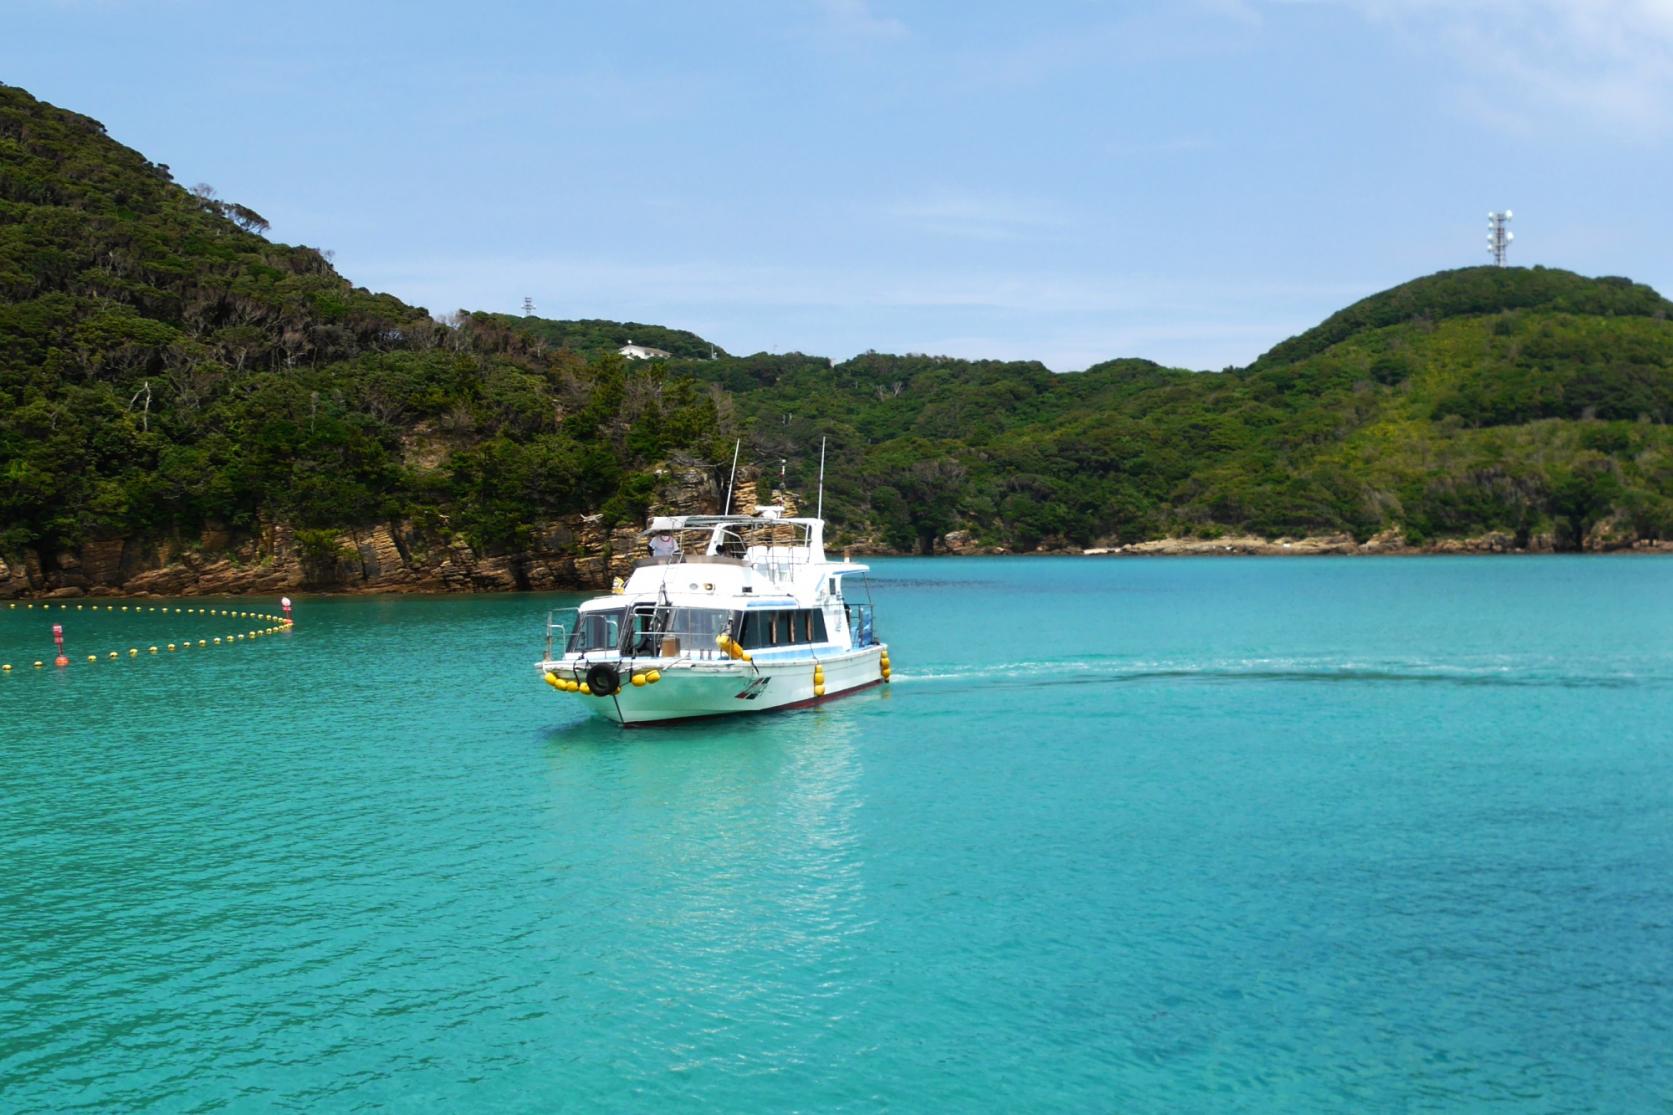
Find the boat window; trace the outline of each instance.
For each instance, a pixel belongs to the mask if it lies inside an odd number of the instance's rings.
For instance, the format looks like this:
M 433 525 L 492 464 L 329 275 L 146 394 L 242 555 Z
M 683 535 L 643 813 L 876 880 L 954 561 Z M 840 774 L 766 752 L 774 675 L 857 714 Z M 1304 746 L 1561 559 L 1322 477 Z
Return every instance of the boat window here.
M 818 609 L 752 610 L 744 613 L 739 640 L 746 649 L 752 649 L 793 645 L 826 641 L 828 637 L 824 613 Z
M 754 649 L 770 645 L 770 635 L 772 623 L 770 612 L 758 611 L 746 611 L 743 616 L 739 638 L 740 644 L 747 649 Z
M 568 645 L 568 652 L 587 652 L 618 649 L 624 610 L 613 610 L 583 613 L 579 615 L 576 626 Z
M 848 619 L 852 643 L 855 648 L 872 645 L 877 641 L 873 629 L 873 613 L 871 603 L 849 604 L 848 609 Z
M 685 639 L 703 640 L 705 645 L 712 646 L 716 636 L 731 631 L 732 613 L 727 610 L 674 607 L 663 610 L 664 620 L 663 632 L 678 635 Z

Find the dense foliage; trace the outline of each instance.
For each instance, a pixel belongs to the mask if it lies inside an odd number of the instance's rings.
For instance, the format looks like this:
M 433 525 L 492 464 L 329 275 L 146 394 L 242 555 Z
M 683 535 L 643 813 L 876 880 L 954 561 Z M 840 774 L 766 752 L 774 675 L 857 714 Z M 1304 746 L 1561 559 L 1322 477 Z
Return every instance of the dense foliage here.
M 868 354 L 838 365 L 792 354 L 672 365 L 726 386 L 747 428 L 755 459 L 790 458 L 793 486 L 811 487 L 811 448 L 828 432 L 834 445 L 831 516 L 857 532 L 878 531 L 891 547 L 926 549 L 953 527 L 1012 549 L 1244 531 L 1269 537 L 1344 532 L 1362 540 L 1391 529 L 1411 543 L 1496 532 L 1562 547 L 1673 537 L 1673 306 L 1643 286 L 1549 270 L 1481 268 L 1432 275 L 1367 299 L 1243 369 L 1214 374 L 1167 369 L 1139 360 L 1112 361 L 1077 374 L 1053 375 L 1041 366 Z
M 207 527 L 249 529 L 274 519 L 317 530 L 400 516 L 447 523 L 481 545 L 516 545 L 540 516 L 602 508 L 623 519 L 641 516 L 650 497 L 650 465 L 680 451 L 718 455 L 716 407 L 707 390 L 655 368 L 544 347 L 486 317 L 462 316 L 449 327 L 396 299 L 352 287 L 316 249 L 272 244 L 257 234 L 266 222 L 248 208 L 174 185 L 166 169 L 109 140 L 98 122 L 39 103 L 18 89 L 0 90 L 0 553 L 34 546 L 45 558 L 99 536 L 193 535 Z
M 1427 277 L 1357 303 L 1241 370 L 1202 374 L 1126 359 L 1059 376 L 1040 365 L 868 353 L 841 363 L 799 354 L 728 356 L 693 334 L 646 325 L 461 313 L 444 324 L 394 298 L 351 286 L 318 250 L 269 243 L 258 212 L 171 181 L 168 170 L 111 141 L 97 123 L 0 85 L 0 556 L 32 547 L 45 561 L 98 537 L 196 537 L 208 527 L 247 530 L 278 520 L 300 528 L 303 544 L 329 551 L 333 529 L 402 517 L 497 548 L 524 547 L 545 518 L 582 511 L 633 522 L 656 500 L 655 469 L 671 460 L 720 468 L 740 435 L 747 463 L 811 494 L 822 436 L 831 440 L 825 508 L 839 536 L 928 551 L 953 529 L 1014 549 L 1235 531 L 1272 535 L 1396 530 L 1415 542 L 1496 530 L 1573 547 L 1594 538 L 1673 538 L 1673 306 L 1644 286 L 1548 270 L 1474 268 Z M 625 362 L 612 352 L 629 339 L 674 353 L 666 363 Z

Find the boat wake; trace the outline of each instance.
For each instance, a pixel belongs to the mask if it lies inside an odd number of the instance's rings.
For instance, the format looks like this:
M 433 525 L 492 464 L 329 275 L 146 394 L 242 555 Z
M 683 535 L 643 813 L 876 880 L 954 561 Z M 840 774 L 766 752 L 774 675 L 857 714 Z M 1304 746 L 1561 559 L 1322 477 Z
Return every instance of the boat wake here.
M 1285 658 L 1224 659 L 1201 661 L 1086 658 L 1071 660 L 1034 660 L 976 665 L 951 665 L 894 673 L 895 682 L 907 684 L 980 683 L 986 687 L 1171 682 L 1215 684 L 1262 683 L 1345 684 L 1418 684 L 1469 687 L 1506 687 L 1616 689 L 1673 686 L 1673 677 L 1600 663 L 1578 671 L 1560 662 L 1545 660 L 1448 663 L 1403 660 L 1367 661 Z

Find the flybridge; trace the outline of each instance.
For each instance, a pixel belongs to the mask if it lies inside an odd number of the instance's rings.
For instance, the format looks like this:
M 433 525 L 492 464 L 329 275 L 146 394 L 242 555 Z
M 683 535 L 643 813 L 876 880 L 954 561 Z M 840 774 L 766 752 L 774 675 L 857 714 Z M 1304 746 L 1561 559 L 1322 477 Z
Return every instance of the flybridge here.
M 639 565 L 696 562 L 733 561 L 775 578 L 789 574 L 789 567 L 825 562 L 822 519 L 783 516 L 781 506 L 759 507 L 754 515 L 691 515 L 654 518 L 641 536 L 647 538 L 651 559 Z

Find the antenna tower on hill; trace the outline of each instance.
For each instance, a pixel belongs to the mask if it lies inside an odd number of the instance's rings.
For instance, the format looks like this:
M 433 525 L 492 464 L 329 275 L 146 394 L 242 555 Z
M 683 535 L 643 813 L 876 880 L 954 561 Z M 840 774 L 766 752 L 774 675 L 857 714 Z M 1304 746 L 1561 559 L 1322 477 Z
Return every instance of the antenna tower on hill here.
M 533 316 L 535 311 L 535 306 L 531 297 L 526 296 L 523 300 L 522 308 L 524 316 Z
M 1506 262 L 1506 254 L 1510 244 L 1514 239 L 1514 233 L 1507 230 L 1507 223 L 1513 219 L 1513 211 L 1507 210 L 1488 213 L 1487 249 L 1492 258 L 1495 266 L 1504 266 Z

